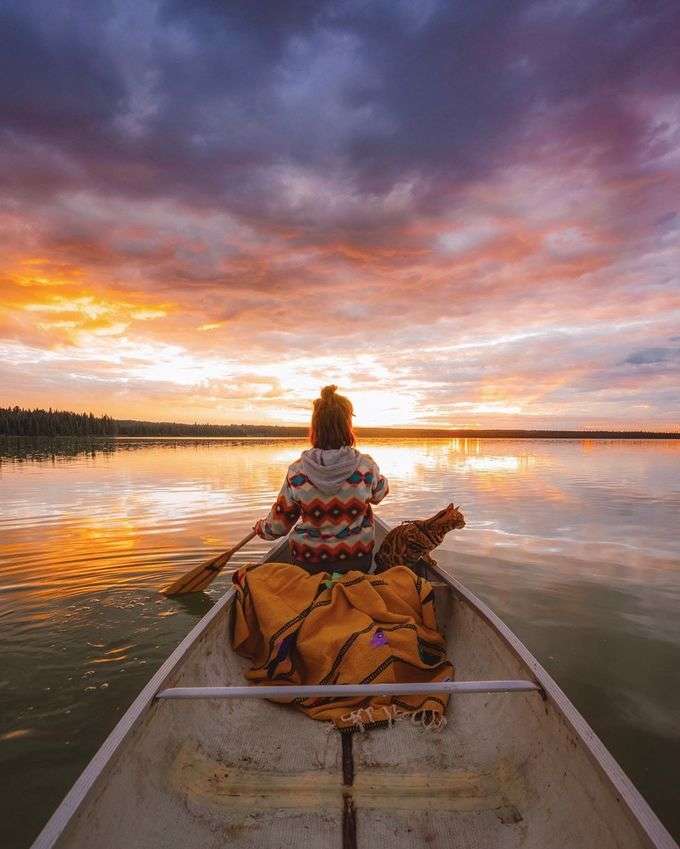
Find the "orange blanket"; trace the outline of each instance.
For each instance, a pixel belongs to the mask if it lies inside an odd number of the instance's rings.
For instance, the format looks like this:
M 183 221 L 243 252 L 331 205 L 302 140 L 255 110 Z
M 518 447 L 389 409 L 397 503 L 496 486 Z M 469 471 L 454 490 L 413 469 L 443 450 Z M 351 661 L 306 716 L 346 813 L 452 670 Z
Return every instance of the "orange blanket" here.
M 446 657 L 444 640 L 436 628 L 431 585 L 404 566 L 396 566 L 378 575 L 367 575 L 353 570 L 343 575 L 326 573 L 311 575 L 293 564 L 267 563 L 242 567 L 233 576 L 236 592 L 232 637 L 233 648 L 253 662 L 245 677 L 254 684 L 281 684 L 423 682 L 452 680 L 453 667 Z M 281 699 L 294 703 L 311 718 L 333 722 L 337 727 L 364 726 L 410 715 L 430 717 L 434 727 L 441 726 L 449 697 L 437 696 L 389 696 L 336 698 Z

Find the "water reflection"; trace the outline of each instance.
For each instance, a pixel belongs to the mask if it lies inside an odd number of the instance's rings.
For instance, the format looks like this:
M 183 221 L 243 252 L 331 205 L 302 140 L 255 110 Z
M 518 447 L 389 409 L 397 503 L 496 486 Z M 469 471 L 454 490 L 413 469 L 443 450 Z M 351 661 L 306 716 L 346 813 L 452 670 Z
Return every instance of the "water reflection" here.
M 248 531 L 254 518 L 266 511 L 282 480 L 286 466 L 306 444 L 303 440 L 171 440 L 93 440 L 79 449 L 75 441 L 66 441 L 63 456 L 57 455 L 58 443 L 5 442 L 0 460 L 2 593 L 20 593 L 22 604 L 113 586 L 152 588 L 211 553 L 222 549 Z M 461 504 L 469 521 L 465 533 L 448 539 L 446 545 L 459 545 L 459 551 L 513 555 L 537 557 L 557 555 L 552 569 L 559 571 L 561 556 L 657 567 L 666 559 L 674 563 L 680 551 L 673 524 L 679 504 L 677 477 L 669 469 L 680 457 L 677 443 L 594 443 L 491 440 L 404 440 L 366 443 L 392 482 L 392 494 L 380 509 L 385 517 L 398 520 L 427 515 L 450 501 Z M 240 559 L 256 557 L 263 547 L 256 542 Z
M 206 594 L 172 601 L 158 595 L 156 588 L 242 537 L 269 507 L 288 465 L 307 444 L 304 440 L 203 439 L 0 441 L 0 636 L 3 661 L 0 677 L 0 789 L 16 816 L 0 822 L 0 844 L 25 846 L 94 750 L 152 672 L 230 581 L 226 574 Z M 411 439 L 366 441 L 360 446 L 374 457 L 390 480 L 391 494 L 380 506 L 381 515 L 391 521 L 427 516 L 451 501 L 461 504 L 469 524 L 445 540 L 443 559 L 508 621 L 558 679 L 663 816 L 673 819 L 675 808 L 667 798 L 668 778 L 680 753 L 680 732 L 674 719 L 680 649 L 680 539 L 675 531 L 680 504 L 680 442 Z M 257 540 L 235 557 L 235 565 L 259 557 L 268 544 Z M 38 779 L 32 765 L 38 756 L 48 778 Z

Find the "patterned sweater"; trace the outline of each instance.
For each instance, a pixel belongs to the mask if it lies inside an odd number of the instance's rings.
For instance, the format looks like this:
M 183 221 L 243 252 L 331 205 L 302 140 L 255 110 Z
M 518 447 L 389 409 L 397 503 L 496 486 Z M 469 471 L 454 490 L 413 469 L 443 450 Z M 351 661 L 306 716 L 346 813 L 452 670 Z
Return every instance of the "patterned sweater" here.
M 376 463 L 370 456 L 355 451 L 354 469 L 329 493 L 329 486 L 318 487 L 310 478 L 309 465 L 305 463 L 305 453 L 290 465 L 280 493 L 266 518 L 258 520 L 254 528 L 260 537 L 270 540 L 286 535 L 295 526 L 290 538 L 292 559 L 295 563 L 321 566 L 325 563 L 341 563 L 346 560 L 365 560 L 370 565 L 374 543 L 374 525 L 371 504 L 378 504 L 389 491 L 387 480 L 380 472 Z

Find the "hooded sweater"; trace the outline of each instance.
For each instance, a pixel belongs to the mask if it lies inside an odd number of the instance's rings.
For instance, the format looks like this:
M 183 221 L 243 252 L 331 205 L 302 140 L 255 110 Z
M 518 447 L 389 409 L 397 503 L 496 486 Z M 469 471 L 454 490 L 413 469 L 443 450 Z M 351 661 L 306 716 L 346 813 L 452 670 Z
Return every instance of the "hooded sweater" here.
M 310 449 L 302 453 L 301 457 L 291 464 L 277 498 L 266 518 L 258 520 L 254 529 L 260 537 L 270 540 L 286 535 L 293 529 L 290 537 L 291 555 L 294 563 L 320 568 L 325 564 L 340 565 L 348 561 L 347 565 L 371 564 L 374 544 L 374 525 L 371 505 L 379 503 L 389 491 L 387 481 L 372 458 L 349 446 L 336 449 Z

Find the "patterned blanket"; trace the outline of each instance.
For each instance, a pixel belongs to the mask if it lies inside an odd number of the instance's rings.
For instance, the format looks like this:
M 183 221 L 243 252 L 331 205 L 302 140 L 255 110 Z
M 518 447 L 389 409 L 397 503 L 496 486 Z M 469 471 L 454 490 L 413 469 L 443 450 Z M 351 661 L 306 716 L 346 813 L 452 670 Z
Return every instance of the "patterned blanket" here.
M 245 565 L 233 575 L 236 591 L 232 636 L 233 648 L 253 663 L 246 676 L 254 685 L 419 682 L 452 680 L 453 667 L 446 657 L 444 641 L 436 626 L 433 604 L 433 591 L 429 583 L 404 566 L 396 566 L 377 576 L 356 572 L 310 575 L 298 566 L 281 563 Z M 334 722 L 337 727 L 365 726 L 409 716 L 436 728 L 443 726 L 448 696 L 388 696 L 336 698 L 280 699 L 294 704 L 314 719 Z

